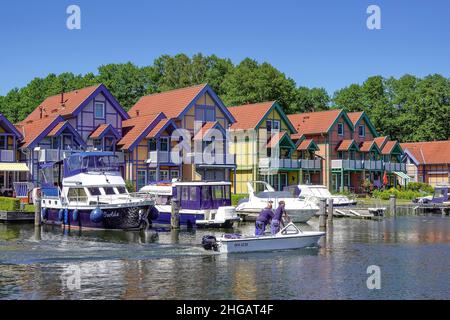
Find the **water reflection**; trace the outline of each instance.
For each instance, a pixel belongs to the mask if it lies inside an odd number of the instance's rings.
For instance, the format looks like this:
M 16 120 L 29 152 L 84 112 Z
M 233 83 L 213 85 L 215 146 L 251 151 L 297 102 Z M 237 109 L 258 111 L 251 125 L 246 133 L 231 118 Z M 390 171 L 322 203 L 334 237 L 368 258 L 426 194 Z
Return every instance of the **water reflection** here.
M 437 216 L 400 217 L 378 221 L 362 220 L 336 219 L 327 228 L 327 238 L 322 240 L 320 249 L 316 249 L 225 255 L 204 251 L 200 245 L 201 239 L 206 234 L 221 235 L 228 230 L 186 230 L 152 229 L 140 232 L 96 231 L 83 232 L 48 226 L 36 228 L 32 225 L 0 225 L 0 298 L 19 299 L 242 299 L 394 298 L 450 298 L 450 279 L 447 275 L 450 262 L 450 218 Z M 379 265 L 383 273 L 383 287 L 381 291 L 368 291 L 365 285 L 367 267 L 372 264 Z M 73 291 L 67 284 L 68 271 L 75 267 L 81 275 L 81 288 Z M 253 231 L 253 224 L 242 224 L 233 232 L 248 233 Z M 300 227 L 304 230 L 318 230 L 318 219 L 313 219 L 309 224 Z

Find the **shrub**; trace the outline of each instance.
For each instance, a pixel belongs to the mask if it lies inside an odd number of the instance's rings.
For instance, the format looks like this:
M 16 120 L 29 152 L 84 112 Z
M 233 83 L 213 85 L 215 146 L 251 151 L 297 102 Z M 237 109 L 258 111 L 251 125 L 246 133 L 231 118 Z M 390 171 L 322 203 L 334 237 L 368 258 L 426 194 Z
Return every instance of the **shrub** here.
M 128 180 L 127 182 L 126 180 L 126 189 L 127 189 L 129 193 L 133 193 L 137 191 L 136 190 L 135 186 L 133 182 Z
M 238 202 L 242 199 L 246 198 L 249 196 L 246 194 L 232 194 L 231 196 L 232 204 L 233 206 L 237 206 Z
M 20 208 L 20 200 L 15 198 L 1 197 L 0 198 L 0 211 L 18 211 Z
M 417 191 L 409 190 L 401 190 L 394 188 L 390 188 L 392 189 L 384 190 L 374 190 L 373 192 L 373 196 L 380 199 L 384 200 L 388 200 L 389 199 L 391 195 L 395 195 L 397 199 L 410 200 L 423 196 L 423 193 Z
M 419 192 L 423 192 L 431 194 L 434 192 L 434 188 L 431 186 L 425 183 L 417 182 L 410 182 L 407 186 L 406 190 L 410 190 Z

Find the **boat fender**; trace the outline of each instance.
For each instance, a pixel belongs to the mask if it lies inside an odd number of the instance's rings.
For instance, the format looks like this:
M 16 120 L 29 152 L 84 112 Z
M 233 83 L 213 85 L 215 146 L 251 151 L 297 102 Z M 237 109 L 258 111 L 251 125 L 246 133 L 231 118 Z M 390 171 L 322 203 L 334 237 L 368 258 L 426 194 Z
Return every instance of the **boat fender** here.
M 41 218 L 42 220 L 46 220 L 48 216 L 47 208 L 41 208 Z
M 207 235 L 202 237 L 202 245 L 205 250 L 209 250 L 218 251 L 218 246 L 216 237 L 212 235 Z
M 78 221 L 78 216 L 79 214 L 77 209 L 73 211 L 72 216 L 73 221 L 76 222 Z
M 63 221 L 64 217 L 64 210 L 62 209 L 60 209 L 58 213 L 58 219 L 59 221 Z
M 102 210 L 98 207 L 93 210 L 92 211 L 90 215 L 90 220 L 95 223 L 97 223 L 101 222 L 103 218 L 103 214 Z
M 66 209 L 68 208 L 64 209 L 64 224 L 67 225 L 69 224 L 69 218 L 68 209 Z
M 148 214 L 148 220 L 152 221 L 157 220 L 159 216 L 159 212 L 155 207 L 151 207 L 150 209 L 149 207 Z

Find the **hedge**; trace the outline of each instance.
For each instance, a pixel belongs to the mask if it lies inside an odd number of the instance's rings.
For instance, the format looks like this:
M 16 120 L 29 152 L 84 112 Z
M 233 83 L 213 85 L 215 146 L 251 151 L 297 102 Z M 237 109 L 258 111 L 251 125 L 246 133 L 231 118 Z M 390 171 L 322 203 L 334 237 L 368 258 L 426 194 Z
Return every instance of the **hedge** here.
M 0 198 L 0 211 L 18 211 L 20 208 L 20 200 L 15 198 L 1 197 Z
M 231 196 L 232 204 L 233 206 L 237 206 L 237 205 L 240 200 L 248 197 L 248 194 L 232 194 Z
M 395 188 L 391 188 L 391 189 L 380 191 L 382 190 L 374 190 L 372 195 L 374 196 L 372 197 L 378 198 L 383 200 L 387 200 L 389 199 L 391 195 L 395 195 L 397 199 L 410 200 L 427 195 L 422 192 L 410 190 L 400 190 Z

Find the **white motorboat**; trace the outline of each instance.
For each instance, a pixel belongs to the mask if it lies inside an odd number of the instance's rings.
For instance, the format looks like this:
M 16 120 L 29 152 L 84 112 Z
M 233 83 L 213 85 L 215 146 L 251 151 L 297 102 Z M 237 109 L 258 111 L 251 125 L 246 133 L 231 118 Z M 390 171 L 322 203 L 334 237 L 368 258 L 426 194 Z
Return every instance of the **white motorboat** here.
M 296 185 L 294 186 L 290 186 L 285 188 L 286 191 L 288 191 L 293 195 L 298 197 L 301 199 L 314 199 L 318 204 L 318 200 L 325 199 L 333 199 L 333 206 L 353 206 L 357 204 L 356 200 L 350 199 L 346 196 L 342 195 L 332 195 L 328 189 L 325 185 Z
M 301 199 L 292 195 L 292 194 L 286 191 L 275 191 L 267 182 L 261 181 L 252 181 L 246 183 L 249 191 L 249 198 L 241 200 L 236 208 L 236 212 L 246 214 L 250 213 L 259 214 L 266 206 L 268 202 L 272 201 L 274 211 L 278 206 L 279 201 L 285 201 L 285 210 L 293 222 L 298 223 L 305 223 L 319 211 L 319 208 L 316 202 L 308 199 Z M 256 193 L 254 187 L 259 188 L 263 190 L 263 191 Z
M 245 236 L 233 234 L 231 235 L 224 235 L 217 239 L 213 236 L 207 236 L 203 237 L 202 242 L 203 247 L 207 250 L 211 250 L 223 253 L 238 253 L 264 251 L 280 250 L 297 249 L 318 246 L 318 242 L 325 234 L 325 232 L 315 231 L 301 231 L 292 221 L 276 234 L 274 235 L 269 234 L 261 236 L 257 236 L 253 235 L 249 236 Z
M 154 196 L 156 203 L 154 208 L 158 213 L 158 217 L 153 224 L 169 225 L 170 221 L 172 206 L 172 198 L 176 197 L 179 199 L 180 207 L 179 213 L 180 217 L 180 224 L 189 227 L 215 227 L 228 228 L 232 227 L 234 223 L 240 221 L 240 219 L 235 210 L 231 205 L 231 182 L 204 182 L 200 181 L 188 182 L 179 182 L 175 181 L 169 184 L 158 184 L 145 186 L 139 191 L 142 193 L 147 193 Z

